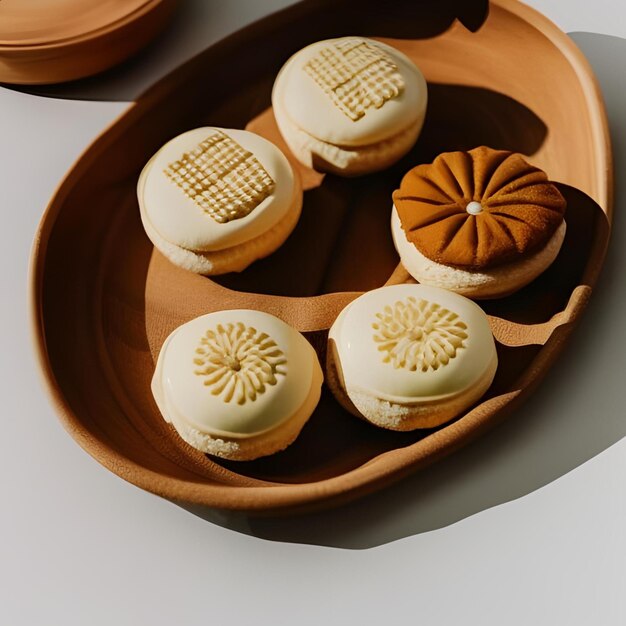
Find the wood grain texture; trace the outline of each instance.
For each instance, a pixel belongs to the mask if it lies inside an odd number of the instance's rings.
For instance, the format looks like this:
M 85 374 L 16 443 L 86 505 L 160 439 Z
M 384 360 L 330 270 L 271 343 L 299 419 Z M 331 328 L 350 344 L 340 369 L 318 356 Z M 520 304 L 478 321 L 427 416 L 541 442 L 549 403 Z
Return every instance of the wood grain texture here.
M 16 84 L 53 84 L 90 76 L 116 65 L 142 49 L 161 31 L 166 27 L 179 0 L 34 0 L 30 3 L 19 0 L 4 0 L 0 5 L 0 82 Z
M 138 486 L 171 499 L 272 514 L 337 504 L 363 495 L 456 450 L 494 424 L 519 404 L 548 372 L 581 315 L 603 262 L 609 235 L 612 194 L 612 168 L 605 112 L 591 70 L 572 42 L 542 16 L 513 0 L 494 1 L 487 22 L 474 34 L 458 23 L 430 23 L 426 0 L 417 32 L 411 32 L 403 12 L 415 8 L 409 0 L 395 3 L 397 13 L 381 21 L 376 2 L 361 1 L 359 13 L 350 12 L 352 1 L 333 2 L 334 20 L 326 19 L 328 2 L 304 1 L 224 39 L 158 83 L 94 142 L 68 174 L 45 212 L 34 247 L 31 273 L 33 325 L 40 361 L 55 405 L 69 433 L 103 465 Z M 246 463 L 216 462 L 186 445 L 160 417 L 148 388 L 157 353 L 169 331 L 197 315 L 218 309 L 251 307 L 273 313 L 302 331 L 325 361 L 327 329 L 341 309 L 362 291 L 410 280 L 395 254 L 389 227 L 392 194 L 404 171 L 445 151 L 484 145 L 524 152 L 530 161 L 548 172 L 568 202 L 566 239 L 556 262 L 532 284 L 510 297 L 480 303 L 489 315 L 498 344 L 500 366 L 493 384 L 481 402 L 459 418 L 436 430 L 401 433 L 380 430 L 347 414 L 325 388 L 318 408 L 295 443 L 280 454 Z M 303 215 L 295 231 L 280 250 L 241 273 L 212 280 L 177 269 L 154 251 L 141 226 L 135 194 L 136 179 L 145 162 L 162 144 L 180 132 L 202 125 L 251 128 L 284 148 L 269 109 L 271 85 L 277 70 L 293 51 L 314 40 L 345 33 L 349 22 L 352 32 L 379 35 L 414 59 L 429 80 L 430 104 L 422 136 L 411 153 L 390 170 L 358 179 L 343 179 L 298 168 L 306 187 Z

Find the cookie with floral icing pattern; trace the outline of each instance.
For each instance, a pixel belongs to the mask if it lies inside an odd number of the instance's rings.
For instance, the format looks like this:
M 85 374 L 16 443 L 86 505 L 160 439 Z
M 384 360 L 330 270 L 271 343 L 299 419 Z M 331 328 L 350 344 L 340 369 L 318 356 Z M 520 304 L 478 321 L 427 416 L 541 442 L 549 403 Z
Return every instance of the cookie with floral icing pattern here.
M 402 431 L 435 427 L 457 416 L 479 399 L 491 385 L 497 366 L 497 356 L 494 341 L 486 315 L 479 306 L 467 298 L 442 289 L 414 284 L 405 284 L 384 287 L 363 294 L 345 308 L 330 329 L 327 357 L 327 383 L 342 406 L 355 415 L 383 428 Z
M 249 460 L 274 453 L 285 448 L 295 439 L 317 405 L 321 392 L 322 372 L 314 349 L 298 331 L 279 319 L 264 312 L 249 310 L 226 310 L 201 316 L 182 325 L 172 332 L 161 348 L 152 382 L 153 396 L 164 418 L 188 444 L 206 453 L 233 460 Z

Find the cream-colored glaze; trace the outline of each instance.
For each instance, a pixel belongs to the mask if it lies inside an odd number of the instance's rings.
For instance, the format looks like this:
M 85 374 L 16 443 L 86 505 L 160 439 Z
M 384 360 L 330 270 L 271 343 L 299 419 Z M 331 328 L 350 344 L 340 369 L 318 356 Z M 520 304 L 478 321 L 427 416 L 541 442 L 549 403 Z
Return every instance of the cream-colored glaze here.
M 385 306 L 383 311 L 376 314 L 376 319 L 372 326 L 375 331 L 373 337 L 378 346 L 383 362 L 392 364 L 395 369 L 402 368 L 414 371 L 436 370 L 447 365 L 464 349 L 467 338 L 467 327 L 462 318 L 455 313 L 435 302 L 410 296 L 404 300 L 400 300 L 391 305 Z
M 151 224 L 146 214 L 145 208 L 140 202 L 140 215 L 145 232 L 152 243 L 172 264 L 192 272 L 205 275 L 216 275 L 232 272 L 238 272 L 242 271 L 255 261 L 265 257 L 272 253 L 282 245 L 296 226 L 301 213 L 303 196 L 301 186 L 297 185 L 294 189 L 291 208 L 281 220 L 268 230 L 257 237 L 235 246 L 211 252 L 196 252 L 174 244 L 164 239 Z
M 255 156 L 222 132 L 216 130 L 191 151 L 183 154 L 180 159 L 172 163 L 165 169 L 165 173 L 172 182 L 210 217 L 220 223 L 226 223 L 246 216 L 274 192 L 275 183 L 271 178 Z
M 516 262 L 477 271 L 472 271 L 440 264 L 426 257 L 407 239 L 394 204 L 392 211 L 391 228 L 393 241 L 402 263 L 411 276 L 421 283 L 441 287 L 472 298 L 494 298 L 506 296 L 528 284 L 543 272 L 556 258 L 561 248 L 566 232 L 566 224 L 564 220 L 546 245 L 538 251 Z
M 168 416 L 168 420 L 179 434 L 181 438 L 193 447 L 205 453 L 232 460 L 246 461 L 251 460 L 283 450 L 295 440 L 315 409 L 320 399 L 323 376 L 321 368 L 313 351 L 314 361 L 313 373 L 309 393 L 304 402 L 289 419 L 280 424 L 276 427 L 253 436 L 233 438 L 225 434 L 215 435 L 201 431 L 191 426 L 177 415 L 164 408 L 160 409 Z M 164 406 L 163 400 L 158 400 L 159 406 Z
M 303 69 L 320 87 L 341 111 L 355 122 L 360 119 L 372 108 L 381 108 L 388 100 L 396 98 L 404 91 L 405 85 L 404 79 L 390 55 L 367 39 L 355 37 L 347 37 L 328 43 L 308 62 L 303 65 Z
M 404 284 L 380 288 L 366 293 L 355 300 L 345 308 L 330 329 L 329 338 L 334 342 L 339 376 L 348 394 L 362 390 L 380 400 L 401 404 L 410 404 L 417 400 L 432 402 L 444 400 L 462 393 L 477 383 L 493 365 L 496 354 L 494 341 L 486 315 L 478 305 L 463 297 L 439 288 L 412 284 Z M 456 350 L 455 356 L 435 368 L 413 370 L 407 367 L 394 367 L 393 363 L 384 361 L 384 354 L 375 338 L 376 330 L 373 326 L 387 307 L 394 307 L 399 302 L 406 303 L 410 297 L 444 307 L 457 316 L 464 326 L 463 346 Z
M 294 172 L 285 156 L 274 144 L 251 132 L 235 129 L 204 127 L 186 132 L 169 141 L 152 158 L 145 167 L 140 177 L 137 191 L 139 203 L 152 226 L 164 240 L 184 248 L 200 252 L 218 251 L 238 245 L 256 238 L 282 220 L 293 205 L 293 196 L 297 185 Z M 221 131 L 254 155 L 275 183 L 273 192 L 244 217 L 221 224 L 211 217 L 178 187 L 164 172 L 184 154 L 195 148 L 216 130 Z
M 322 50 L 337 40 L 325 40 L 309 45 L 292 56 L 281 69 L 275 81 L 272 96 L 273 107 L 282 111 L 294 125 L 313 137 L 324 142 L 340 146 L 360 146 L 374 144 L 396 135 L 423 120 L 427 104 L 427 88 L 425 79 L 419 69 L 407 56 L 388 45 L 368 39 L 362 38 L 372 45 L 377 46 L 390 56 L 404 80 L 404 88 L 399 95 L 386 101 L 380 108 L 369 107 L 364 116 L 354 121 L 343 112 L 305 70 L 304 66 Z
M 274 429 L 295 415 L 310 394 L 310 388 L 317 357 L 309 342 L 295 329 L 270 314 L 251 310 L 227 310 L 201 316 L 179 327 L 167 338 L 160 352 L 152 382 L 153 395 L 166 421 L 184 424 L 188 427 L 212 436 L 238 439 L 254 437 Z M 205 384 L 206 377 L 197 374 L 196 351 L 207 331 L 229 323 L 234 324 L 241 323 L 269 336 L 276 344 L 282 355 L 281 375 L 277 375 L 275 384 L 265 384 L 264 390 L 256 394 L 256 398 L 239 404 L 235 401 L 225 401 L 223 394 L 214 394 L 211 386 Z
M 290 119 L 279 108 L 275 108 L 276 123 L 285 141 L 294 155 L 301 163 L 310 168 L 317 168 L 344 176 L 357 176 L 376 171 L 381 171 L 392 165 L 411 149 L 417 140 L 423 124 L 423 119 L 418 120 L 415 124 L 409 127 L 398 134 L 373 144 L 361 146 L 337 146 L 317 139 L 292 123 Z
M 327 383 L 338 401 L 346 410 L 358 417 L 364 418 L 379 427 L 398 431 L 408 431 L 425 428 L 434 428 L 457 416 L 481 398 L 491 385 L 498 366 L 498 361 L 496 353 L 483 376 L 474 385 L 455 395 L 429 400 L 419 399 L 404 403 L 393 403 L 379 398 L 367 390 L 360 388 L 351 388 L 348 393 L 340 379 L 337 368 L 337 356 L 335 344 L 331 342 L 327 371 Z

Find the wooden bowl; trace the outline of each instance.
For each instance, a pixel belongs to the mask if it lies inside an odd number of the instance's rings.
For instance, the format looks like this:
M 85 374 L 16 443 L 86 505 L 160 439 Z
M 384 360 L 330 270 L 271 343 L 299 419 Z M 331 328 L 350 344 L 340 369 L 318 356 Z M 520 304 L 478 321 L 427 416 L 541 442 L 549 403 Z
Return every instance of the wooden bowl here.
M 92 75 L 116 65 L 146 46 L 167 24 L 179 0 L 29 0 L 3 0 L 0 4 L 0 82 L 19 84 L 42 84 L 57 83 Z
M 329 1 L 306 0 L 222 40 L 156 84 L 90 146 L 61 183 L 42 220 L 32 259 L 33 322 L 40 361 L 54 402 L 69 433 L 98 461 L 126 480 L 167 498 L 219 507 L 268 513 L 327 506 L 370 492 L 457 449 L 498 421 L 532 391 L 560 352 L 588 300 L 604 257 L 610 226 L 612 163 L 604 108 L 591 69 L 571 40 L 540 14 L 513 0 L 496 0 L 483 26 L 475 33 L 427 8 L 441 3 L 394 2 L 394 14 L 381 13 L 376 2 Z M 158 351 L 168 332 L 197 315 L 217 309 L 251 307 L 274 313 L 304 332 L 323 358 L 327 330 L 341 308 L 361 291 L 408 279 L 397 258 L 389 233 L 390 195 L 406 169 L 448 150 L 482 145 L 521 151 L 558 181 L 568 201 L 566 241 L 556 262 L 534 283 L 506 299 L 482 302 L 497 338 L 500 364 L 494 384 L 480 403 L 458 419 L 436 430 L 402 433 L 380 430 L 343 412 L 325 388 L 319 406 L 296 442 L 283 453 L 246 463 L 216 461 L 187 446 L 162 419 L 152 399 L 149 385 Z M 414 151 L 387 172 L 357 179 L 341 179 L 300 168 L 306 185 L 304 213 L 295 232 L 279 251 L 240 274 L 210 280 L 175 268 L 155 251 L 142 230 L 135 193 L 138 174 L 151 155 L 174 135 L 201 125 L 251 128 L 286 149 L 277 133 L 269 103 L 274 75 L 290 54 L 311 41 L 348 33 L 379 36 L 414 59 L 429 80 L 430 104 L 424 131 Z

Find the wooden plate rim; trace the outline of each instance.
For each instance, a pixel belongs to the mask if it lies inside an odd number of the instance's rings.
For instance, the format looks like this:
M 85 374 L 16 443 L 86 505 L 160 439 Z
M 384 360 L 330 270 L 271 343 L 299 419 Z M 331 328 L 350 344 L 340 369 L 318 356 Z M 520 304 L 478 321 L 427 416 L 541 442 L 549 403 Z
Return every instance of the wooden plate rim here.
M 19 41 L 12 41 L 0 39 L 0 52 L 15 52 L 22 51 L 26 53 L 35 50 L 46 50 L 93 40 L 106 35 L 123 27 L 141 18 L 168 0 L 145 0 L 140 4 L 123 16 L 113 21 L 92 29 L 87 30 L 78 34 L 69 36 L 63 36 L 47 40 L 38 38 L 26 39 Z
M 478 435 L 513 409 L 533 390 L 532 381 L 518 390 L 506 394 L 504 404 L 495 415 L 477 416 L 474 411 L 411 446 L 386 452 L 363 465 L 339 476 L 315 482 L 290 485 L 283 484 L 249 487 L 193 483 L 160 474 L 134 462 L 95 437 L 83 428 L 81 420 L 71 409 L 57 381 L 48 356 L 42 310 L 42 293 L 47 241 L 68 192 L 87 167 L 107 145 L 109 131 L 121 121 L 130 124 L 138 104 L 133 103 L 102 131 L 78 158 L 59 185 L 43 214 L 34 240 L 29 267 L 29 300 L 30 322 L 35 351 L 45 387 L 63 426 L 82 448 L 113 473 L 146 490 L 169 499 L 228 509 L 256 512 L 304 510 L 322 501 L 329 505 L 336 501 L 347 502 L 398 479 L 416 469 L 448 454 Z M 491 0 L 493 4 L 509 11 L 535 27 L 561 51 L 574 69 L 585 94 L 588 109 L 591 113 L 597 158 L 602 159 L 603 166 L 597 170 L 605 175 L 597 187 L 603 195 L 595 199 L 611 223 L 613 205 L 613 171 L 609 130 L 601 92 L 588 61 L 570 38 L 541 13 L 517 0 Z M 533 369 L 534 373 L 546 371 L 559 355 L 574 327 L 574 322 L 558 328 L 536 357 Z M 240 36 L 263 20 L 258 20 L 221 41 Z M 281 11 L 284 15 L 311 0 L 304 0 Z M 597 272 L 591 274 L 590 287 L 595 283 Z

